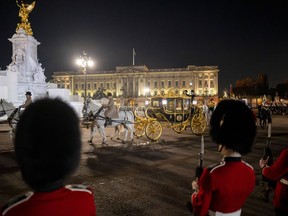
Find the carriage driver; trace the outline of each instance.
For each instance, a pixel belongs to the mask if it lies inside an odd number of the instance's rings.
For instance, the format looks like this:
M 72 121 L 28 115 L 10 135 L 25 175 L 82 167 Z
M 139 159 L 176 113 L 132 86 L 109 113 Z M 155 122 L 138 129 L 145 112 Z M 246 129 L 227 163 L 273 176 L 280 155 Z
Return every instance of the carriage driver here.
M 24 108 L 25 108 L 32 103 L 32 95 L 30 91 L 27 91 L 25 95 L 26 97 L 26 98 L 25 102 L 21 105 L 20 104 L 19 109 Z
M 111 118 L 117 116 L 117 111 L 116 107 L 114 103 L 113 97 L 111 93 L 109 93 L 107 94 L 108 100 L 109 98 L 108 104 L 102 104 L 103 109 L 104 108 L 107 108 L 104 113 L 104 114 L 106 118 L 105 127 L 108 125 L 112 125 L 112 121 Z

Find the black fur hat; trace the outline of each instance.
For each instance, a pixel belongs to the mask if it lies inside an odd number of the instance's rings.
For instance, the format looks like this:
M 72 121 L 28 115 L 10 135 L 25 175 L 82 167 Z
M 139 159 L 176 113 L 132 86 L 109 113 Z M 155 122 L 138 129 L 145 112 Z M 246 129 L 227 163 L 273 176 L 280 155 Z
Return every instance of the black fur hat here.
M 112 96 L 112 93 L 108 92 L 110 93 L 107 93 L 107 97 Z
M 36 101 L 27 107 L 23 113 L 17 126 L 15 138 L 15 148 L 16 158 L 20 168 L 23 179 L 32 189 L 41 191 L 43 188 L 47 188 L 56 182 L 60 182 L 74 172 L 78 166 L 80 161 L 81 141 L 79 123 L 78 117 L 72 107 L 59 99 L 49 99 L 47 98 Z
M 251 152 L 252 147 L 256 134 L 256 128 L 255 119 L 252 112 L 243 102 L 235 100 L 222 100 L 216 107 L 211 117 L 210 124 L 210 134 L 213 141 L 237 152 L 241 154 L 246 154 Z

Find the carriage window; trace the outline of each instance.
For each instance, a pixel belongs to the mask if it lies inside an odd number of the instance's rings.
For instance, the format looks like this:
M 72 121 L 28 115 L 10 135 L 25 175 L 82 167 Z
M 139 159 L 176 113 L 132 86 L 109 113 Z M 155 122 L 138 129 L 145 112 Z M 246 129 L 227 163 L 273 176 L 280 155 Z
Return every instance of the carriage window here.
M 184 110 L 188 110 L 190 105 L 190 99 L 188 100 L 185 99 L 184 101 L 183 108 Z
M 167 111 L 174 111 L 175 110 L 174 103 L 174 99 L 167 99 Z
M 176 102 L 176 110 L 180 111 L 179 110 L 181 111 L 182 109 L 182 103 L 183 103 L 182 99 L 177 99 Z
M 154 107 L 159 107 L 160 106 L 160 102 L 156 100 L 153 100 L 152 105 Z

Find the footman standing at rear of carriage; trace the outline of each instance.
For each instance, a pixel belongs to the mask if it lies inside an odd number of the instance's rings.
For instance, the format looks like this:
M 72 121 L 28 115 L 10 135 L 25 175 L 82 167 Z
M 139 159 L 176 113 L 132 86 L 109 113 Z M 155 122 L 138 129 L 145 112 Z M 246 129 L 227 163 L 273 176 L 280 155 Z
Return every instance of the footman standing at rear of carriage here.
M 196 180 L 192 182 L 192 188 L 194 192 L 191 197 L 192 206 L 196 215 L 206 216 L 207 215 L 219 215 L 223 216 L 229 214 L 229 216 L 239 216 L 241 213 L 241 209 L 245 201 L 254 190 L 256 177 L 253 168 L 242 160 L 241 156 L 250 152 L 253 144 L 256 133 L 255 121 L 251 110 L 242 102 L 234 100 L 222 100 L 217 106 L 212 115 L 210 122 L 210 134 L 213 140 L 218 146 L 218 150 L 223 156 L 223 160 L 218 164 L 206 168 L 198 181 Z M 234 123 L 239 121 L 239 124 Z

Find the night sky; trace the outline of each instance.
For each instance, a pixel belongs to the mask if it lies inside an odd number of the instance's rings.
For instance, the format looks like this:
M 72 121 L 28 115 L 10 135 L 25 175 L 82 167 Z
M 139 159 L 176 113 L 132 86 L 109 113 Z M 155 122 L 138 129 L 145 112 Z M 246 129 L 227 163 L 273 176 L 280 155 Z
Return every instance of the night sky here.
M 69 0 L 37 0 L 36 5 L 29 18 L 35 38 L 42 44 L 38 46 L 38 57 L 45 70 L 45 75 L 50 79 L 53 72 L 58 71 L 78 70 L 74 60 L 85 50 L 96 62 L 95 70 L 115 70 L 115 66 L 132 65 L 132 49 L 135 48 L 136 54 L 136 65 L 145 65 L 149 68 L 171 68 L 186 67 L 190 65 L 205 66 L 216 65 L 220 68 L 219 77 L 220 92 L 225 88 L 229 89 L 230 83 L 234 86 L 237 79 L 242 79 L 248 76 L 256 79 L 259 73 L 264 73 L 268 75 L 270 87 L 276 87 L 277 84 L 288 80 L 288 13 L 283 1 L 249 0 L 121 0 L 83 0 L 79 1 Z M 18 14 L 19 9 L 14 0 L 0 0 L 0 7 L 1 28 L 0 35 L 0 66 L 3 70 L 11 62 L 12 46 L 8 39 L 12 37 L 20 18 Z M 32 3 L 32 0 L 24 0 L 25 3 Z

